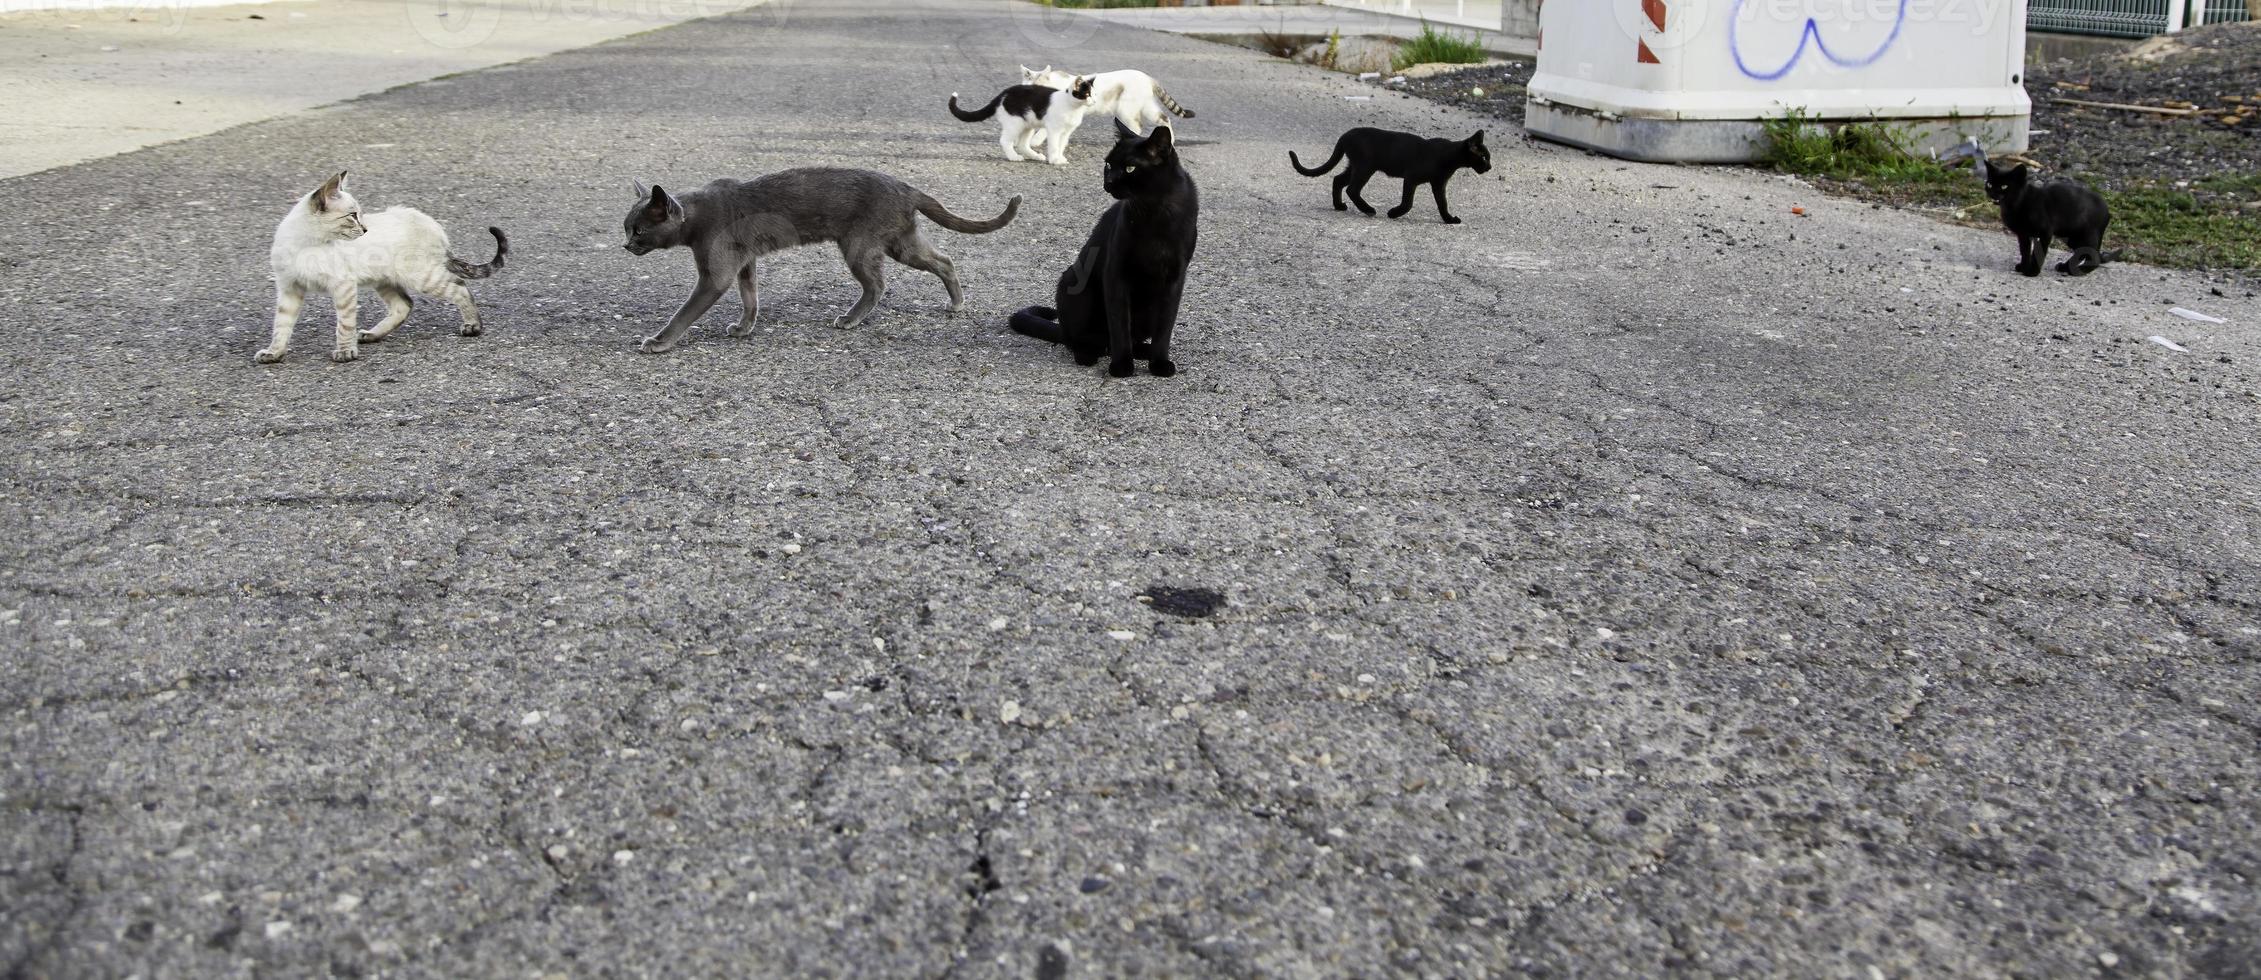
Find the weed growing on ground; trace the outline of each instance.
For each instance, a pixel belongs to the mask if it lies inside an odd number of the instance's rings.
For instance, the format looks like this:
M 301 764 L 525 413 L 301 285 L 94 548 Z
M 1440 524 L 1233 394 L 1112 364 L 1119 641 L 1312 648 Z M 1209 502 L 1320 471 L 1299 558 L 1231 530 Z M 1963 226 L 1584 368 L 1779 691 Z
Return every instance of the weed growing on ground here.
M 1461 35 L 1438 31 L 1424 19 L 1421 33 L 1400 46 L 1393 59 L 1393 68 L 1400 70 L 1415 64 L 1434 63 L 1476 64 L 1486 61 L 1486 52 L 1477 35 Z

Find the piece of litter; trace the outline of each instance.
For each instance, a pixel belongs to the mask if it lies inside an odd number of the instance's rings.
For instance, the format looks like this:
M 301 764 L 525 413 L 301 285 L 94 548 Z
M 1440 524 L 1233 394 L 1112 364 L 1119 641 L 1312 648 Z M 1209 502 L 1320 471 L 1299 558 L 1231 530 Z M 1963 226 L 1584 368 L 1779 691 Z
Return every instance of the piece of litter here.
M 2188 352 L 2188 349 L 2162 336 L 2153 335 L 2148 338 L 2149 342 L 2159 345 L 2173 351 L 2180 352 Z
M 1343 99 L 1349 101 L 1370 101 L 1373 96 L 1361 95 L 1350 95 L 1348 96 L 1343 96 Z
M 1380 72 L 1376 71 L 1362 72 L 1357 76 L 1360 81 L 1371 80 L 1380 77 Z
M 1112 638 L 1121 641 L 1127 641 L 1135 639 L 1136 635 L 1134 632 L 1127 630 L 1112 630 L 1107 633 Z
M 1015 722 L 1021 717 L 1022 707 L 1017 701 L 1007 700 L 1002 702 L 998 717 L 1000 722 L 1008 724 Z
M 2169 310 L 2170 314 L 2192 321 L 2215 324 L 2227 323 L 2224 319 L 2190 309 L 2179 307 L 2174 307 Z
M 1393 85 L 1405 85 L 1407 80 L 1405 76 L 1399 75 L 1388 80 L 1388 84 Z
M 1485 95 L 1485 91 L 1480 87 L 1472 87 L 1470 91 L 1471 96 L 1477 98 L 1483 98 Z
M 1801 206 L 1793 206 L 1790 210 L 1793 215 L 1802 216 L 1806 215 L 1807 213 L 1806 209 Z

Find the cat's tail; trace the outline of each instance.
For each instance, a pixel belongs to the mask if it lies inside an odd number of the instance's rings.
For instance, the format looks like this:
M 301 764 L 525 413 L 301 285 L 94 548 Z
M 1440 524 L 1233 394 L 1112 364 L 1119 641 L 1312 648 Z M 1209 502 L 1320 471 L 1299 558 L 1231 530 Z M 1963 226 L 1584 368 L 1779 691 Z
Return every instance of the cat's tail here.
M 1181 117 L 1190 119 L 1195 117 L 1195 113 L 1177 102 L 1158 83 L 1153 86 L 1154 93 L 1161 104 L 1170 111 Z
M 996 112 L 1003 100 L 1005 92 L 1001 92 L 985 106 L 978 110 L 969 111 L 961 108 L 958 103 L 958 93 L 952 93 L 949 102 L 949 110 L 961 121 L 976 122 L 990 119 Z
M 1020 334 L 1055 344 L 1065 344 L 1064 332 L 1060 324 L 1058 311 L 1050 307 L 1032 306 L 1014 312 L 1009 319 L 1010 328 Z
M 2070 275 L 2079 276 L 2088 274 L 2108 263 L 2122 260 L 2124 249 L 2105 252 L 2096 247 L 2083 247 L 2076 250 L 2058 265 L 2059 271 Z
M 487 278 L 504 266 L 509 249 L 508 239 L 500 228 L 490 226 L 488 230 L 496 242 L 496 254 L 489 262 L 479 265 L 473 265 L 451 255 L 446 259 L 448 271 L 457 278 L 466 280 Z
M 1338 143 L 1332 156 L 1322 165 L 1316 168 L 1305 168 L 1292 149 L 1290 153 L 1291 163 L 1299 173 L 1310 178 L 1323 175 L 1332 170 L 1345 154 L 1342 145 Z
M 976 221 L 959 216 L 951 212 L 932 196 L 921 193 L 917 208 L 919 212 L 942 227 L 962 233 L 981 234 L 995 231 L 1004 227 L 1016 217 L 1023 198 L 1019 195 L 1014 195 L 999 216 L 986 221 Z

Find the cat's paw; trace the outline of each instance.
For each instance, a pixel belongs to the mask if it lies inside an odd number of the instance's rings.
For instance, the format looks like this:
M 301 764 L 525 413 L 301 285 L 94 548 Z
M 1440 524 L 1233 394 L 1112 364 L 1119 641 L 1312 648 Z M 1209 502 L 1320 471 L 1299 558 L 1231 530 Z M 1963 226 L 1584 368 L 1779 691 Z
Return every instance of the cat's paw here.
M 270 349 L 263 349 L 255 353 L 254 359 L 257 364 L 270 364 L 280 362 L 284 355 L 281 351 Z
M 475 337 L 480 335 L 483 331 L 482 325 L 475 323 L 465 323 L 459 329 L 459 336 L 466 337 Z
M 1108 369 L 1108 374 L 1113 377 L 1120 378 L 1131 377 L 1135 371 L 1135 362 L 1127 358 L 1118 360 L 1111 360 Z
M 329 355 L 330 361 L 341 363 L 350 362 L 358 359 L 359 354 L 357 348 L 351 347 L 335 347 Z
M 1157 377 L 1170 377 L 1178 373 L 1173 361 L 1164 359 L 1150 362 L 1149 367 L 1150 373 Z
M 1346 204 L 1338 201 L 1333 204 L 1334 209 L 1340 212 L 1348 211 L 1350 207 Z
M 1461 218 L 1447 215 L 1442 218 L 1443 223 L 1450 225 L 1457 225 L 1463 223 Z
M 645 339 L 640 343 L 638 348 L 641 352 L 649 354 L 659 354 L 668 352 L 676 346 L 674 342 L 664 341 L 656 335 Z
M 743 338 L 751 336 L 755 331 L 755 325 L 753 321 L 747 320 L 742 320 L 728 330 L 726 336 L 733 338 Z
M 1052 159 L 1050 159 L 1046 162 L 1056 166 L 1066 166 L 1068 161 L 1064 156 Z
M 1410 208 L 1398 207 L 1394 207 L 1385 213 L 1391 219 L 1399 219 L 1409 212 Z
M 850 329 L 856 326 L 861 322 L 861 318 L 853 318 L 847 315 L 835 316 L 830 325 L 836 329 Z
M 1358 210 L 1365 215 L 1372 216 L 1376 214 L 1375 210 L 1372 206 L 1364 204 L 1357 204 Z
M 1099 355 L 1095 353 L 1074 352 L 1073 357 L 1076 364 L 1080 367 L 1089 367 L 1095 365 L 1099 359 Z
M 2017 267 L 2017 271 L 2022 275 L 2028 277 L 2038 277 L 2041 270 L 2040 265 L 2037 261 L 2033 263 L 2022 263 Z
M 362 330 L 358 332 L 358 343 L 373 343 L 382 341 L 388 335 L 368 330 Z

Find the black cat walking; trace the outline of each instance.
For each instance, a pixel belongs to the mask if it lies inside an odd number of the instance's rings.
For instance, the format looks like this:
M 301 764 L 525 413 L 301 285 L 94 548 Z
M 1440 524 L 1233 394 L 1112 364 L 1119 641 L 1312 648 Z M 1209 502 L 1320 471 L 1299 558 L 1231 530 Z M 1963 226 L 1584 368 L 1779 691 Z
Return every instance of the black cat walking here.
M 1350 129 L 1338 139 L 1331 157 L 1318 168 L 1305 168 L 1291 149 L 1291 164 L 1306 177 L 1322 176 L 1347 156 L 1349 163 L 1333 184 L 1333 208 L 1346 211 L 1345 196 L 1367 216 L 1376 213 L 1360 194 L 1375 172 L 1404 180 L 1402 201 L 1386 213 L 1394 220 L 1410 212 L 1418 187 L 1429 184 L 1444 224 L 1459 224 L 1462 220 L 1450 213 L 1445 184 L 1463 166 L 1481 175 L 1492 169 L 1482 130 L 1465 140 L 1420 137 L 1413 134 L 1367 127 Z
M 1103 351 L 1110 356 L 1109 374 L 1119 378 L 1133 374 L 1135 360 L 1147 360 L 1150 373 L 1163 378 L 1177 373 L 1169 348 L 1185 285 L 1186 272 L 1196 246 L 1199 205 L 1196 183 L 1180 164 L 1169 126 L 1157 126 L 1141 137 L 1117 121 L 1118 142 L 1106 158 L 1103 187 L 1117 201 L 1102 215 L 1075 261 L 1059 278 L 1054 307 L 1030 306 L 1011 315 L 1010 325 L 1018 333 L 1067 346 L 1080 366 L 1093 365 Z
M 2008 170 L 1986 161 L 1986 189 L 1989 197 L 1999 205 L 2002 221 L 2019 239 L 2020 261 L 2016 270 L 2027 277 L 2038 276 L 2053 237 L 2062 238 L 2073 253 L 2056 267 L 2059 272 L 2081 277 L 2119 256 L 2100 251 L 2101 240 L 2110 220 L 2108 205 L 2096 191 L 2083 184 L 2065 179 L 2035 185 L 2025 163 Z

